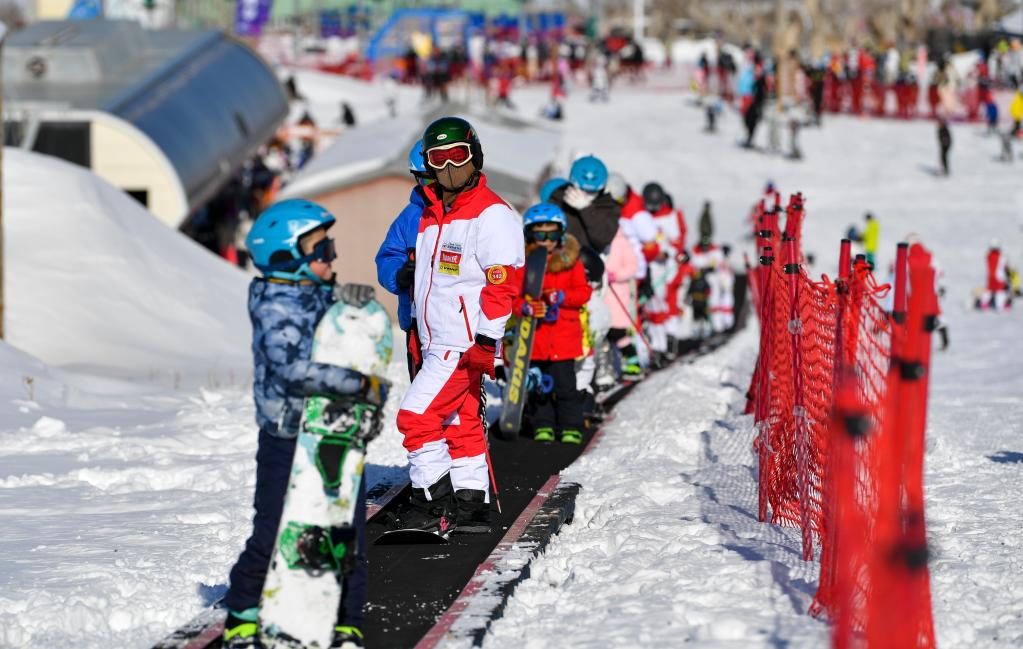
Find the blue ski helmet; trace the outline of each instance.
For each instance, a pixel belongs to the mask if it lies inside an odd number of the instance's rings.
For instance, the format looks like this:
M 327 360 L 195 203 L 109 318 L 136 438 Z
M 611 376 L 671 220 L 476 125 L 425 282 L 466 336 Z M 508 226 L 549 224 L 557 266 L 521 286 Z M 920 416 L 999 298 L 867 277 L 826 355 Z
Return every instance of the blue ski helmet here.
M 539 203 L 527 209 L 523 217 L 523 222 L 524 228 L 528 228 L 536 224 L 543 223 L 555 223 L 559 225 L 564 232 L 567 228 L 567 220 L 562 210 L 559 206 L 548 203 Z
M 549 202 L 551 195 L 559 188 L 570 183 L 567 179 L 560 177 L 556 177 L 548 180 L 541 187 L 539 194 L 541 202 Z
M 246 239 L 246 244 L 254 264 L 264 276 L 295 281 L 307 279 L 323 283 L 309 268 L 311 257 L 303 256 L 298 243 L 301 237 L 321 227 L 328 227 L 335 222 L 334 216 L 327 210 L 313 202 L 301 199 L 289 199 L 273 205 L 261 214 L 254 223 Z
M 572 165 L 569 176 L 570 181 L 580 189 L 587 192 L 596 193 L 604 189 L 608 178 L 608 171 L 604 163 L 594 156 L 590 155 L 578 159 Z
M 425 165 L 423 150 L 423 140 L 419 139 L 413 146 L 409 153 L 408 162 L 409 172 L 414 175 L 421 174 L 426 174 L 428 171 Z

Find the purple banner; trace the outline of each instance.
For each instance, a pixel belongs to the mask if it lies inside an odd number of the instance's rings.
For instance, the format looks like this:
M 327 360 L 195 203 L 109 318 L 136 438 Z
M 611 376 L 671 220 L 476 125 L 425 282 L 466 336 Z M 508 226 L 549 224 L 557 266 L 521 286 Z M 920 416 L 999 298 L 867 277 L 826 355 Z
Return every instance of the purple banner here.
M 236 34 L 243 36 L 257 36 L 261 34 L 264 24 L 268 21 L 272 6 L 273 0 L 237 0 L 235 25 L 234 30 Z

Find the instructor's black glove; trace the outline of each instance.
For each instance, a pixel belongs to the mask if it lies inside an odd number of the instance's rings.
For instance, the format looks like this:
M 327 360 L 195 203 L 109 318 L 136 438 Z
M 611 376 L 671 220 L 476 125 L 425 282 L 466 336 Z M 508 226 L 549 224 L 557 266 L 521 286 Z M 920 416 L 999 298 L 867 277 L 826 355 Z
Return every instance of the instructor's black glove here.
M 396 273 L 395 281 L 399 289 L 407 290 L 414 284 L 415 263 L 415 259 L 409 259 Z
M 348 304 L 361 308 L 375 298 L 375 291 L 373 287 L 365 284 L 348 283 L 338 287 L 336 294 L 338 299 Z

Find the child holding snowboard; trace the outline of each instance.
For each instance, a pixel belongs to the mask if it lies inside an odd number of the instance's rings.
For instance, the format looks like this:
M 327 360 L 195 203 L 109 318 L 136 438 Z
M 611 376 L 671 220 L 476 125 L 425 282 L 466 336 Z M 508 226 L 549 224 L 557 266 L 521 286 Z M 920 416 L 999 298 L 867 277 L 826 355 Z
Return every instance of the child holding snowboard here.
M 367 402 L 382 406 L 386 390 L 379 380 L 352 370 L 310 361 L 314 330 L 335 299 L 334 275 L 330 265 L 335 256 L 334 244 L 326 232 L 336 219 L 323 208 L 306 200 L 287 200 L 263 212 L 253 226 L 246 240 L 255 265 L 263 275 L 251 280 L 248 303 L 253 330 L 254 394 L 259 435 L 252 533 L 230 574 L 230 588 L 223 602 L 228 611 L 223 647 L 259 647 L 258 617 L 261 594 L 274 549 L 290 475 L 305 397 L 315 394 L 356 395 Z M 355 554 L 350 571 L 343 578 L 343 593 L 331 648 L 363 647 L 361 629 L 366 594 L 367 564 L 364 548 L 365 491 L 363 487 L 355 513 Z M 340 297 L 351 304 L 363 304 L 373 297 L 372 287 L 350 284 L 341 289 Z
M 577 390 L 575 359 L 582 355 L 583 332 L 580 320 L 580 310 L 590 299 L 592 291 L 579 258 L 581 246 L 578 240 L 567 232 L 567 221 L 564 213 L 558 205 L 542 203 L 528 209 L 523 217 L 527 256 L 538 247 L 547 248 L 548 258 L 541 299 L 533 299 L 521 294 L 516 299 L 514 312 L 537 319 L 538 325 L 535 334 L 530 364 L 553 378 L 554 388 L 549 394 L 542 394 L 536 400 L 532 420 L 535 441 L 550 442 L 555 440 L 555 430 L 559 431 L 563 443 L 581 444 L 584 415 L 584 395 Z M 521 270 L 517 285 L 522 283 Z

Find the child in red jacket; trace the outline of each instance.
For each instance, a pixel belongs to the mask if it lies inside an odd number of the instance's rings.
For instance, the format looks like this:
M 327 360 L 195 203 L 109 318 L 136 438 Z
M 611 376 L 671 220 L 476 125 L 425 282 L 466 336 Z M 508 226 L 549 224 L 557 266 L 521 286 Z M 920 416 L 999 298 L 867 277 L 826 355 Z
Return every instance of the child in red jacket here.
M 579 258 L 580 246 L 578 240 L 566 232 L 568 222 L 559 206 L 543 203 L 529 208 L 524 216 L 527 257 L 537 247 L 547 248 L 548 258 L 541 299 L 531 299 L 521 294 L 516 300 L 515 311 L 527 317 L 534 317 L 538 320 L 530 364 L 553 378 L 554 386 L 552 392 L 537 397 L 532 418 L 535 441 L 550 442 L 555 440 L 555 430 L 560 431 L 562 443 L 580 444 L 582 440 L 584 397 L 576 388 L 575 360 L 582 355 L 583 332 L 580 320 L 580 310 L 589 301 L 592 291 Z

